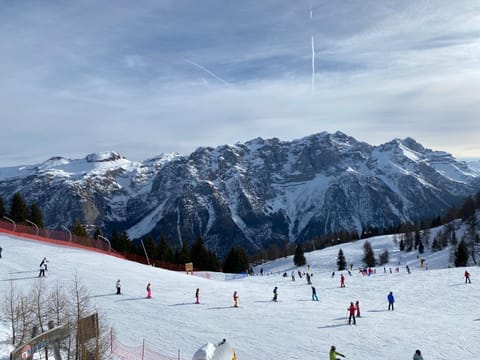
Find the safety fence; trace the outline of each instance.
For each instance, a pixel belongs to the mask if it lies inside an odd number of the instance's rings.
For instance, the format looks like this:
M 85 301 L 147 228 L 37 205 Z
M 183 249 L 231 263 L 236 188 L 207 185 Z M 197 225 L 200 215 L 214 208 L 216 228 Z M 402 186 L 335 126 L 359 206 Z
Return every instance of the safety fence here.
M 181 360 L 180 351 L 181 350 L 177 350 L 177 355 L 165 355 L 151 349 L 147 342 L 143 338 L 142 345 L 132 346 L 124 344 L 117 338 L 111 329 L 111 353 L 114 359 L 119 360 Z

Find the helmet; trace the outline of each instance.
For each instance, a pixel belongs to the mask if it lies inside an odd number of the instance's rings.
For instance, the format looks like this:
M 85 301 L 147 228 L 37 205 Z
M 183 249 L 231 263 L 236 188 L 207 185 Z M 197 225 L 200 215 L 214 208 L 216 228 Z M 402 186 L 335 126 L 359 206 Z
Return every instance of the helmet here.
M 336 350 L 336 347 L 332 345 L 331 348 L 332 351 Z

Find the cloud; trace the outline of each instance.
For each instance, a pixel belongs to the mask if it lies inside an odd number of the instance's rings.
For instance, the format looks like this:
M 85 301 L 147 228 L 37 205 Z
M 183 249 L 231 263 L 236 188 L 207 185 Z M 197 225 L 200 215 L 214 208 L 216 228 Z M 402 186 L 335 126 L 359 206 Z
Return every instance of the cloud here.
M 8 34 L 0 44 L 0 107 L 2 111 L 2 134 L 0 166 L 42 161 L 54 155 L 81 156 L 94 151 L 116 150 L 135 160 L 145 159 L 163 152 L 175 151 L 186 154 L 203 145 L 213 146 L 247 140 L 260 136 L 289 140 L 322 131 L 342 131 L 361 140 L 377 144 L 399 137 L 412 136 L 428 147 L 449 151 L 458 156 L 480 156 L 478 140 L 480 106 L 474 97 L 480 90 L 480 6 L 469 1 L 361 1 L 324 2 L 312 0 L 312 20 L 308 2 L 246 1 L 192 1 L 146 1 L 139 6 L 127 1 L 117 1 L 114 5 L 99 1 L 39 4 L 33 2 L 0 4 L 0 32 Z M 315 92 L 311 92 L 311 36 L 315 38 Z

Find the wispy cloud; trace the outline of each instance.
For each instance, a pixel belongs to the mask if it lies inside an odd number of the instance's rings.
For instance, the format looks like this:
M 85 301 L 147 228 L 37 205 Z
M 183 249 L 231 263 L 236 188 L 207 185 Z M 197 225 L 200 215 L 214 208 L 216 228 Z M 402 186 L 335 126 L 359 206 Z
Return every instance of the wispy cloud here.
M 460 157 L 479 156 L 480 104 L 475 98 L 480 88 L 480 4 L 466 0 L 454 1 L 342 1 L 280 2 L 272 0 L 218 1 L 147 1 L 137 6 L 126 0 L 112 4 L 87 0 L 73 3 L 0 2 L 0 33 L 7 34 L 0 43 L 0 107 L 2 111 L 2 140 L 0 144 L 0 166 L 41 161 L 53 155 L 83 156 L 89 152 L 114 149 L 133 159 L 144 159 L 162 152 L 188 153 L 198 146 L 233 143 L 259 136 L 292 139 L 316 132 L 341 130 L 364 141 L 379 143 L 398 137 L 410 136 L 432 148 L 446 150 Z M 312 55 L 312 35 L 316 51 Z

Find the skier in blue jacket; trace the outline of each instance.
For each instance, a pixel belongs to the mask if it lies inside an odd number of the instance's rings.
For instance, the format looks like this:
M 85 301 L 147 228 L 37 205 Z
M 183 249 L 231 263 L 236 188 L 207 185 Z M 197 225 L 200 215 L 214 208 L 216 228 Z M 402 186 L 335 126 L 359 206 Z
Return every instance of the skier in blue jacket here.
M 392 292 L 390 292 L 387 297 L 389 305 L 388 306 L 388 310 L 392 310 L 393 312 L 394 308 L 394 304 L 395 300 Z

